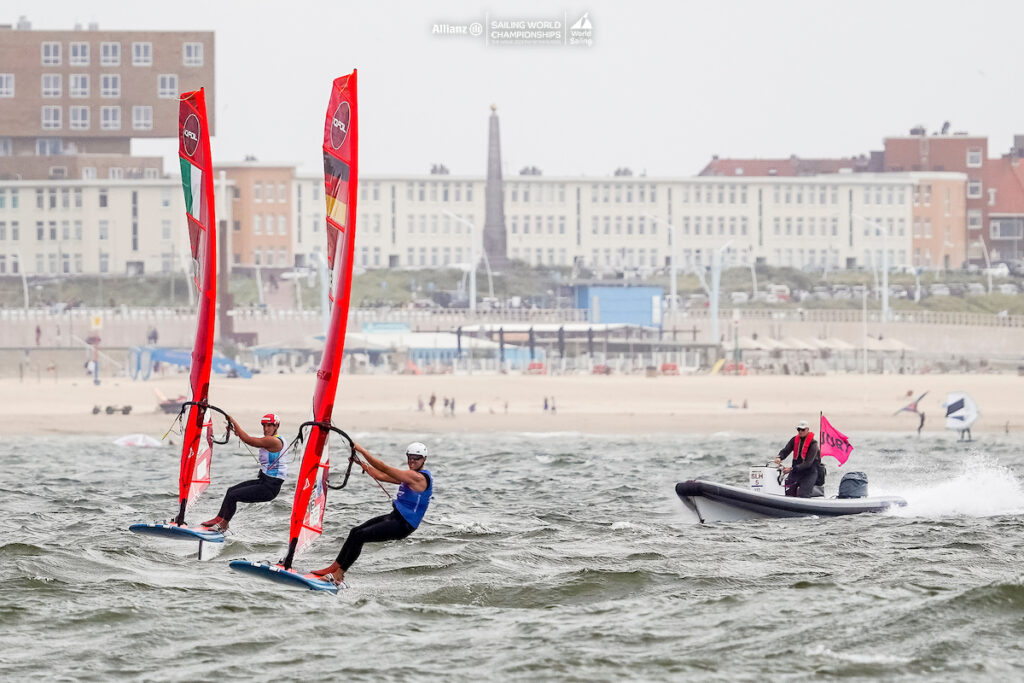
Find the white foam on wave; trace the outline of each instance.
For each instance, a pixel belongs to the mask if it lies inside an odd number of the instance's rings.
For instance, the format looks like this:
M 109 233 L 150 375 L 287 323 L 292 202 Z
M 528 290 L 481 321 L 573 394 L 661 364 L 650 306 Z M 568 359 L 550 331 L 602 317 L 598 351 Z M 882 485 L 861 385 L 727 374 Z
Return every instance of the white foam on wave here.
M 912 487 L 894 487 L 891 493 L 907 499 L 907 507 L 894 510 L 894 514 L 907 517 L 930 517 L 953 516 L 982 517 L 1024 513 L 1024 488 L 1010 469 L 999 464 L 983 454 L 973 453 L 965 458 L 960 472 L 951 478 L 937 478 L 931 484 Z
M 808 648 L 807 653 L 812 656 L 823 656 L 855 664 L 907 664 L 911 662 L 913 658 L 874 653 L 870 654 L 845 651 L 835 651 L 822 645 L 818 645 Z

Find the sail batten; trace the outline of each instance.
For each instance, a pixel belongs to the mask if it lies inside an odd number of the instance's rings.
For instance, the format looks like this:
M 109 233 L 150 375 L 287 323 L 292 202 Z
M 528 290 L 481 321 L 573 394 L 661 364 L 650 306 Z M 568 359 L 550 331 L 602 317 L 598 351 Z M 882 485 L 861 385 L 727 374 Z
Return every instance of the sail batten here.
M 313 421 L 325 425 L 331 424 L 339 377 L 348 317 L 354 248 L 358 168 L 358 141 L 356 71 L 334 80 L 326 116 L 323 141 L 326 211 L 326 253 L 330 278 L 329 296 L 331 309 L 323 355 L 316 377 L 312 410 Z M 289 545 L 283 566 L 289 568 L 295 554 L 321 534 L 326 503 L 330 466 L 329 429 L 314 425 L 311 429 L 301 463 L 292 510 Z
M 179 158 L 193 268 L 193 280 L 198 294 L 197 323 L 190 372 L 190 400 L 202 405 L 190 404 L 185 427 L 179 477 L 179 511 L 176 522 L 183 525 L 186 511 L 209 485 L 212 454 L 212 424 L 205 405 L 208 401 L 210 376 L 212 367 L 216 306 L 216 223 L 213 193 L 212 166 L 204 89 L 181 94 L 179 106 Z

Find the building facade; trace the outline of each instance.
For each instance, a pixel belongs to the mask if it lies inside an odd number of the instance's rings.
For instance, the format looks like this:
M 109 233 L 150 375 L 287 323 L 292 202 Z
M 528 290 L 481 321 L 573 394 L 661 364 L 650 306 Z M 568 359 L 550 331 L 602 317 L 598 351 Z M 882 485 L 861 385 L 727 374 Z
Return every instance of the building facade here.
M 266 267 L 280 269 L 291 268 L 294 263 L 293 236 L 295 167 L 267 164 L 252 161 L 239 164 L 217 165 L 216 170 L 223 171 L 232 190 L 229 194 L 232 218 L 229 254 L 231 267 Z
M 95 26 L 67 31 L 34 30 L 25 22 L 0 29 L 0 179 L 91 179 L 156 178 L 163 175 L 160 157 L 130 157 L 131 138 L 177 137 L 179 93 L 205 86 L 211 135 L 215 130 L 214 81 L 214 36 L 212 32 L 130 31 L 102 31 Z
M 712 250 L 723 247 L 727 266 L 753 262 L 801 268 L 855 268 L 881 265 L 883 249 L 888 249 L 890 265 L 911 264 L 914 189 L 921 179 L 910 174 L 841 173 L 806 177 L 698 177 L 682 179 L 657 179 L 622 176 L 603 178 L 548 178 L 532 175 L 506 179 L 504 190 L 508 258 L 534 265 L 571 267 L 577 265 L 598 271 L 647 270 L 665 268 L 676 244 L 675 256 L 681 269 L 707 267 Z M 397 267 L 406 268 L 463 267 L 483 253 L 484 178 L 440 176 L 362 176 L 357 215 L 356 265 L 367 268 Z M 298 265 L 303 265 L 323 248 L 323 180 L 315 175 L 296 178 L 296 230 L 293 247 Z M 936 267 L 943 261 L 934 256 Z
M 924 128 L 913 130 L 910 136 L 887 137 L 884 141 L 885 169 L 892 172 L 956 172 L 966 174 L 966 192 L 965 196 L 967 244 L 966 260 L 984 263 L 983 250 L 991 248 L 983 227 L 988 223 L 985 183 L 985 167 L 988 160 L 988 139 L 982 136 L 970 136 L 964 133 L 927 135 Z

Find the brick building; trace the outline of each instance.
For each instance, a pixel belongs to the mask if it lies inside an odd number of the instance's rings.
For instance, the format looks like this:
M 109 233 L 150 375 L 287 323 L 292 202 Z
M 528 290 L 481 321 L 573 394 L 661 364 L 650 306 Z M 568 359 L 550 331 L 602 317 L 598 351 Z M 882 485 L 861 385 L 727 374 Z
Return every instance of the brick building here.
M 23 18 L 16 27 L 0 24 L 0 180 L 157 178 L 164 174 L 160 157 L 131 157 L 130 146 L 132 138 L 173 138 L 177 136 L 178 95 L 184 91 L 206 87 L 210 129 L 214 134 L 214 33 L 194 31 L 101 31 L 94 23 L 84 30 L 33 30 Z

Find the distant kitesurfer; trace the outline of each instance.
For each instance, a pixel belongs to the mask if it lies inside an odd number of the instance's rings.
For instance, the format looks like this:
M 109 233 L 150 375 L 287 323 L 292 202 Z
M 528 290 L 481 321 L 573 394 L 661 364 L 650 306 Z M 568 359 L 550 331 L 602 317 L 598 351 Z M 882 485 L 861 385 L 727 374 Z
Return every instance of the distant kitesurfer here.
M 250 436 L 240 426 L 234 418 L 228 416 L 229 428 L 247 445 L 259 448 L 259 457 L 260 471 L 257 478 L 234 485 L 227 490 L 218 515 L 201 525 L 220 532 L 227 530 L 229 523 L 236 511 L 237 503 L 267 502 L 277 498 L 285 479 L 287 464 L 283 458 L 285 442 L 278 434 L 280 420 L 277 414 L 269 413 L 261 417 L 262 437 Z
M 818 444 L 806 421 L 800 421 L 796 427 L 797 433 L 778 454 L 775 463 L 780 465 L 782 460 L 792 454 L 792 467 L 783 467 L 783 472 L 788 474 L 785 484 L 785 495 L 790 496 L 807 498 L 812 496 L 819 477 L 820 452 Z
M 343 582 L 345 573 L 360 555 L 364 544 L 403 539 L 411 534 L 419 525 L 428 507 L 432 493 L 433 481 L 431 472 L 424 468 L 428 450 L 425 444 L 415 441 L 406 448 L 408 469 L 401 469 L 388 465 L 371 454 L 358 444 L 352 445 L 366 460 L 356 460 L 362 469 L 377 481 L 400 485 L 391 513 L 373 518 L 355 527 L 351 530 L 334 563 L 323 569 L 311 573 L 330 579 L 337 583 Z
M 917 429 L 918 436 L 920 436 L 922 430 L 925 422 L 925 413 L 920 411 L 919 416 L 919 425 Z

